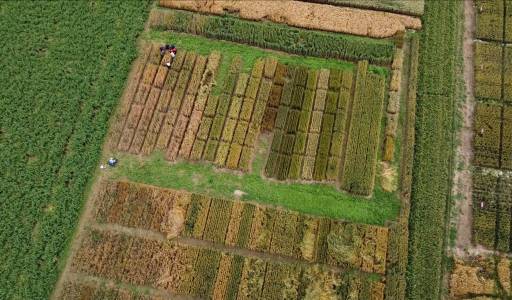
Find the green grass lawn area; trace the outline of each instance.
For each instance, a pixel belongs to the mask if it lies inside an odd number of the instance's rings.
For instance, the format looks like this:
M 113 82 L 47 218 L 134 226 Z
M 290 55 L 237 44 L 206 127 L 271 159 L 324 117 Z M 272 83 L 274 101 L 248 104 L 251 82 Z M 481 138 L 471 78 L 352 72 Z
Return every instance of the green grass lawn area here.
M 214 197 L 233 198 L 234 190 L 240 190 L 246 193 L 241 199 L 279 206 L 305 213 L 323 216 L 355 222 L 382 225 L 388 220 L 394 220 L 398 215 L 400 204 L 395 194 L 382 191 L 381 186 L 376 186 L 374 194 L 371 198 L 357 197 L 338 190 L 335 186 L 328 184 L 306 184 L 281 182 L 266 179 L 260 176 L 267 154 L 268 139 L 260 139 L 252 168 L 252 172 L 243 174 L 239 172 L 235 172 L 220 170 L 210 163 L 197 163 L 183 162 L 171 163 L 165 160 L 162 154 L 156 154 L 144 158 L 127 154 L 118 154 L 120 163 L 110 176 L 114 179 L 124 179 L 172 189 L 182 189 L 194 192 L 207 194 Z

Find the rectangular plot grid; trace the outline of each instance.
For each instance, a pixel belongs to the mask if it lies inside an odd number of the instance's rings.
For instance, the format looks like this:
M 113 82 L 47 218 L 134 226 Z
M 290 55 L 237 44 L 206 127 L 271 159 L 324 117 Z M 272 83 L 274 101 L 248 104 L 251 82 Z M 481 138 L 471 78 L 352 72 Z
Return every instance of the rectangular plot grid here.
M 337 182 L 344 189 L 354 193 L 367 195 L 372 193 L 375 172 L 384 97 L 384 77 L 368 72 L 368 62 L 360 62 L 357 73 L 357 81 L 353 71 L 332 69 L 310 70 L 302 67 L 294 68 L 289 66 L 281 91 L 281 98 L 273 124 L 274 128 L 274 135 L 265 170 L 267 176 L 281 180 L 290 179 L 299 179 Z
M 473 179 L 473 239 L 474 243 L 499 251 L 508 252 L 512 250 L 511 245 L 512 193 L 512 176 L 509 174 L 504 175 L 488 169 L 478 169 L 474 172 Z
M 94 202 L 93 218 L 84 230 L 79 249 L 73 255 L 70 262 L 70 274 L 57 299 L 65 299 L 79 295 L 123 295 L 132 297 L 139 295 L 143 286 L 147 299 L 169 299 L 180 295 L 193 297 L 223 299 L 246 299 L 256 295 L 260 298 L 315 298 L 318 294 L 344 299 L 351 295 L 358 295 L 364 299 L 384 299 L 386 266 L 390 231 L 387 227 L 351 223 L 306 215 L 272 207 L 256 205 L 246 202 L 218 199 L 182 191 L 171 190 L 125 182 L 103 182 Z
M 475 2 L 477 10 L 477 37 L 482 40 L 475 43 L 475 94 L 477 98 L 473 128 L 474 132 L 474 138 L 473 142 L 474 154 L 473 164 L 478 167 L 473 173 L 473 242 L 491 249 L 507 252 L 511 252 L 511 185 L 510 174 L 505 170 L 512 170 L 512 64 L 512 46 L 508 44 L 512 41 L 512 1 L 506 0 L 492 1 L 480 0 Z
M 158 49 L 151 47 L 136 64 L 112 138 L 115 148 L 120 151 L 148 155 L 155 150 L 164 151 L 166 159 L 173 161 L 179 159 L 212 161 L 218 166 L 249 171 L 256 142 L 264 122 L 268 101 L 272 94 L 274 107 L 279 104 L 280 95 L 273 91 L 277 60 L 270 58 L 258 59 L 254 65 L 250 74 L 241 73 L 243 62 L 239 56 L 234 58 L 232 62 L 224 62 L 219 52 L 213 52 L 207 57 L 192 52 L 180 51 L 168 69 L 164 64 L 170 60 L 169 56 L 160 57 Z M 220 63 L 231 63 L 219 95 L 211 93 Z M 284 71 L 282 64 L 277 73 Z
M 157 48 L 153 46 L 147 55 L 148 59 L 138 61 L 135 67 L 135 75 L 131 78 L 130 85 L 127 91 L 117 126 L 119 130 L 115 131 L 112 138 L 117 145 L 117 150 L 138 154 L 149 154 L 155 149 L 165 151 L 167 159 L 172 160 L 176 159 L 179 154 L 185 158 L 189 155 L 191 144 L 190 139 L 197 127 L 201 117 L 204 104 L 210 92 L 213 80 L 220 61 L 220 54 L 215 52 L 206 57 L 198 55 L 192 52 L 180 51 L 169 68 L 164 64 L 172 60 L 167 54 L 161 57 Z

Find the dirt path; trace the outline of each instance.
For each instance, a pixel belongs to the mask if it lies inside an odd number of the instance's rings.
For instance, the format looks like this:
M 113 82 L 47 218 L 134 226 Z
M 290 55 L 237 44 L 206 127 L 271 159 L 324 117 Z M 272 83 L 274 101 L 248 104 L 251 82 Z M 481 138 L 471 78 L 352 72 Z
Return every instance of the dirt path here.
M 472 128 L 475 103 L 474 88 L 474 51 L 473 47 L 475 28 L 475 8 L 472 0 L 465 0 L 464 5 L 464 14 L 465 16 L 463 50 L 464 60 L 464 79 L 466 87 L 464 104 L 461 109 L 463 122 L 459 137 L 460 142 L 457 151 L 457 157 L 456 161 L 457 165 L 462 167 L 455 170 L 453 191 L 454 195 L 462 197 L 456 202 L 456 211 L 458 214 L 456 247 L 455 252 L 459 255 L 464 255 L 465 249 L 471 248 L 472 212 L 472 191 L 471 162 L 473 154 L 472 147 L 473 133 Z

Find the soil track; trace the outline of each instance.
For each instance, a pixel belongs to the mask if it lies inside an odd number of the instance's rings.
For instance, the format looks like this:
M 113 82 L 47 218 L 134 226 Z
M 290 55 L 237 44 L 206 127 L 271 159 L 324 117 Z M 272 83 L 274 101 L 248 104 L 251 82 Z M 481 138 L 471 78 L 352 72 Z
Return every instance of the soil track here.
M 456 211 L 458 214 L 456 247 L 455 251 L 457 255 L 464 256 L 466 251 L 472 247 L 471 241 L 472 219 L 472 185 L 471 162 L 473 155 L 472 143 L 473 137 L 473 114 L 475 105 L 474 86 L 474 51 L 473 47 L 475 30 L 475 8 L 472 0 L 465 0 L 464 5 L 465 25 L 463 46 L 464 64 L 464 79 L 466 87 L 465 97 L 465 101 L 461 109 L 463 123 L 461 131 L 459 135 L 459 145 L 457 149 L 457 163 L 463 167 L 455 171 L 454 180 L 453 193 L 462 197 L 456 204 Z M 479 252 L 477 248 L 471 250 L 472 253 Z

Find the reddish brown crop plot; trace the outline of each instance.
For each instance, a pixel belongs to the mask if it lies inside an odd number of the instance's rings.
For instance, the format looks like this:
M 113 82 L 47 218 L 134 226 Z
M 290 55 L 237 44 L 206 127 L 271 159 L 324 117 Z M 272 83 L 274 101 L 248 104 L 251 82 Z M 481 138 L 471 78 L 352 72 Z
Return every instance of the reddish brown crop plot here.
M 117 150 L 138 154 L 149 154 L 155 150 L 165 151 L 167 159 L 172 161 L 180 158 L 188 160 L 202 160 L 214 162 L 217 166 L 237 169 L 248 170 L 270 95 L 277 63 L 274 59 L 257 60 L 250 74 L 241 73 L 242 62 L 239 56 L 232 61 L 220 95 L 211 94 L 212 86 L 221 58 L 216 51 L 206 57 L 190 52 L 180 51 L 170 68 L 162 65 L 170 59 L 166 57 L 160 58 L 155 48 L 146 53 L 136 66 L 118 122 L 115 127 L 113 137 Z M 273 100 L 274 105 L 279 98 Z
M 164 150 L 168 159 L 173 160 L 180 154 L 187 158 L 191 148 L 191 139 L 196 131 L 202 114 L 202 110 L 210 93 L 212 82 L 220 61 L 220 55 L 214 52 L 207 57 L 201 56 L 192 52 L 180 51 L 169 68 L 163 65 L 171 59 L 167 56 L 161 57 L 157 48 L 153 46 L 148 49 L 143 59 L 136 65 L 133 77 L 128 88 L 118 122 L 112 138 L 118 150 L 138 154 L 150 154 L 154 149 Z
M 89 223 L 85 228 L 78 248 L 71 258 L 68 279 L 60 290 L 60 300 L 75 295 L 99 295 L 110 293 L 128 298 L 139 297 L 143 286 L 150 289 L 144 299 L 165 299 L 181 296 L 221 299 L 248 299 L 255 295 L 268 299 L 323 297 L 330 299 L 357 295 L 362 299 L 384 299 L 389 241 L 389 228 L 351 223 L 311 216 L 276 208 L 237 201 L 218 199 L 182 191 L 163 189 L 133 183 L 104 181 L 93 201 L 94 208 Z

